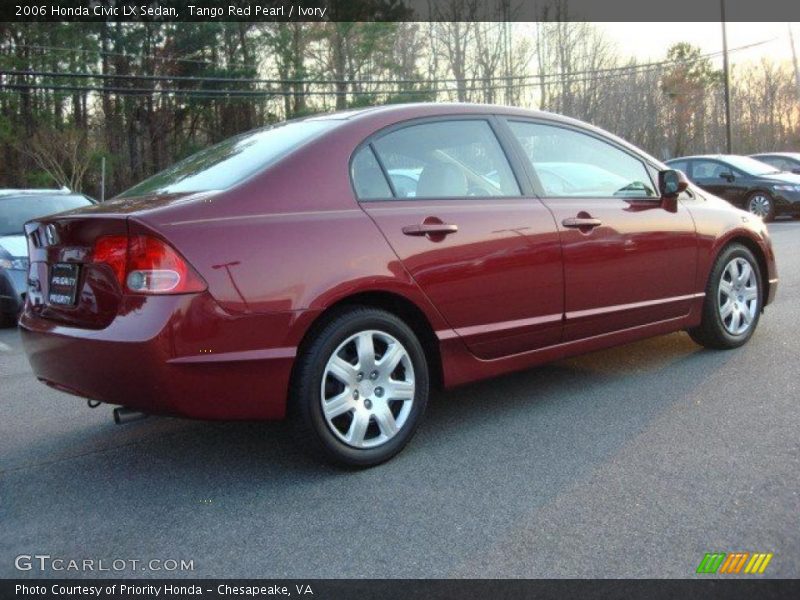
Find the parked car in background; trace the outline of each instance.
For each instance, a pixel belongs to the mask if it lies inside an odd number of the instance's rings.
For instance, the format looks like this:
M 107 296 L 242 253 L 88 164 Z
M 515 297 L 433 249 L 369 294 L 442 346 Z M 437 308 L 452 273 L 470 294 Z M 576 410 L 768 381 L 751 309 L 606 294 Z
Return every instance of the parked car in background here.
M 300 432 L 303 446 L 339 463 L 366 467 L 387 460 L 402 449 L 420 424 L 432 386 L 450 387 L 654 335 L 684 330 L 705 347 L 728 349 L 747 343 L 778 286 L 775 260 L 766 224 L 710 194 L 701 194 L 678 172 L 607 132 L 572 119 L 509 107 L 461 104 L 414 104 L 376 107 L 297 120 L 243 134 L 190 157 L 106 203 L 25 224 L 31 256 L 31 287 L 20 322 L 23 342 L 36 377 L 60 390 L 142 412 L 212 419 L 279 419 L 289 414 Z
M 32 189 L 0 189 L 0 323 L 7 324 L 14 323 L 23 305 L 27 287 L 28 259 L 28 251 L 24 231 L 24 223 L 30 220 L 90 205 L 94 202 L 84 195 L 72 193 L 68 190 Z
M 768 164 L 781 171 L 800 174 L 800 153 L 796 152 L 771 152 L 751 155 L 752 158 Z
M 676 158 L 665 162 L 671 167 L 684 172 L 690 180 L 701 188 L 727 200 L 735 206 L 742 208 L 768 221 L 779 215 L 800 215 L 800 175 L 783 172 L 768 164 L 749 157 L 734 155 L 702 155 Z

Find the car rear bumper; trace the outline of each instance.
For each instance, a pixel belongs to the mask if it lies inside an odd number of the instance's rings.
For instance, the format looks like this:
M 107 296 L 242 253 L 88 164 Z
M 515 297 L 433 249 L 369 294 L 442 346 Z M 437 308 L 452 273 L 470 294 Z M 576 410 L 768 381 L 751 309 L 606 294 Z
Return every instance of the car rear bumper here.
M 105 329 L 93 330 L 65 326 L 38 316 L 27 306 L 20 320 L 23 343 L 35 375 L 46 384 L 76 395 L 149 413 L 217 420 L 256 419 L 280 419 L 285 415 L 288 384 L 297 346 L 288 341 L 292 328 L 309 315 L 295 313 L 237 316 L 223 312 L 206 293 L 197 295 L 148 297 L 138 309 L 119 316 Z

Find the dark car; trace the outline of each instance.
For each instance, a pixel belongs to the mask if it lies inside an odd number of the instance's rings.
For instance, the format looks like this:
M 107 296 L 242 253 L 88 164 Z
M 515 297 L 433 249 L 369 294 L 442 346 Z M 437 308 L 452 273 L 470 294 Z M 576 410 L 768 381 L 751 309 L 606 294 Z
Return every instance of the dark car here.
M 75 194 L 60 190 L 0 190 L 0 324 L 9 324 L 14 323 L 22 307 L 27 287 L 28 253 L 24 232 L 24 223 L 29 220 L 89 205 L 93 202 L 81 194 Z
M 800 174 L 800 153 L 796 152 L 771 152 L 751 155 L 752 158 L 768 164 L 778 170 L 790 173 Z
M 387 460 L 403 447 L 420 424 L 432 386 L 450 387 L 650 336 L 686 329 L 700 345 L 728 349 L 744 344 L 754 332 L 763 309 L 775 296 L 778 279 L 770 239 L 763 221 L 691 186 L 683 175 L 606 132 L 569 118 L 507 107 L 459 104 L 421 104 L 381 107 L 298 120 L 240 135 L 175 165 L 107 203 L 26 224 L 32 263 L 30 292 L 20 321 L 25 348 L 37 378 L 63 391 L 144 412 L 212 419 L 279 419 L 289 415 L 306 441 L 302 445 L 341 463 L 364 466 Z M 401 188 L 389 174 L 406 175 Z
M 742 208 L 768 221 L 779 215 L 800 215 L 800 175 L 783 172 L 770 165 L 750 157 L 734 155 L 706 155 L 676 158 L 666 161 L 666 164 L 675 169 L 683 171 L 691 181 L 703 189 L 727 200 L 735 206 Z

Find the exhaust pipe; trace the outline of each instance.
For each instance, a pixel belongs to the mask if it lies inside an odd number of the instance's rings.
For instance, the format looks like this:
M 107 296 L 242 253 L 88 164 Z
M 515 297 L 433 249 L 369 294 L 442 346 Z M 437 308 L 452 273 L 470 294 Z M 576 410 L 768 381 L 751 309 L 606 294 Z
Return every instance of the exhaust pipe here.
M 121 425 L 148 417 L 148 414 L 125 407 L 118 407 L 113 409 L 113 419 L 116 424 Z

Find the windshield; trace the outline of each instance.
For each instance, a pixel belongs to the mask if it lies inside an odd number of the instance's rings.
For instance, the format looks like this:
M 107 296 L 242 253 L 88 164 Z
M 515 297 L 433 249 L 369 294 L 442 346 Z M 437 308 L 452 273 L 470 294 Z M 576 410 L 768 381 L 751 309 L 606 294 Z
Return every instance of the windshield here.
M 24 234 L 24 225 L 27 221 L 90 205 L 90 201 L 83 196 L 73 195 L 53 196 L 23 195 L 9 198 L 0 199 L 0 236 Z
M 197 153 L 183 160 L 117 196 L 121 198 L 153 194 L 195 192 L 226 189 L 246 179 L 317 135 L 334 127 L 339 122 L 334 120 L 288 122 L 238 135 Z
M 768 174 L 778 173 L 779 171 L 775 169 L 775 167 L 749 157 L 739 156 L 727 156 L 724 160 L 730 165 L 752 176 L 758 176 Z

